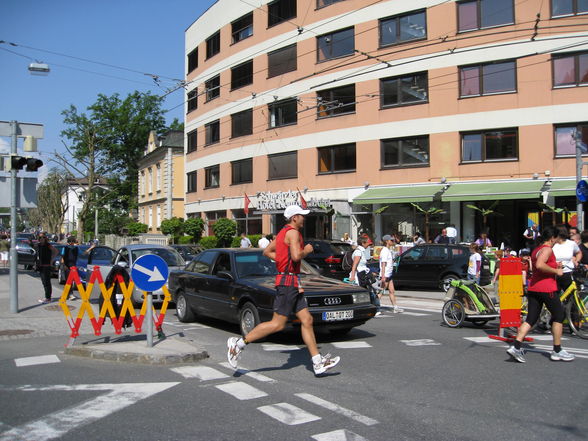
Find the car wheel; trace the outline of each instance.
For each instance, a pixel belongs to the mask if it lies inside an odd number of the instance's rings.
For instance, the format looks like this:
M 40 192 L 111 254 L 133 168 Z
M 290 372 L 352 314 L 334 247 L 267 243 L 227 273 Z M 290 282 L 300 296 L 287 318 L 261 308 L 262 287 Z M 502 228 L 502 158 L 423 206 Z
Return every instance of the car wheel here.
M 256 307 L 251 303 L 247 301 L 240 310 L 239 317 L 240 330 L 242 335 L 245 336 L 260 323 L 259 313 Z
M 451 285 L 451 282 L 455 280 L 459 280 L 458 276 L 454 274 L 450 274 L 445 276 L 444 276 L 442 280 L 441 281 L 440 286 L 443 291 L 447 292 Z
M 448 327 L 453 328 L 457 328 L 462 326 L 465 319 L 465 310 L 463 304 L 459 301 L 455 299 L 450 299 L 443 305 L 442 312 L 442 317 L 444 322 Z
M 179 321 L 184 323 L 189 322 L 193 322 L 195 319 L 195 315 L 189 305 L 185 295 L 183 292 L 178 292 L 176 300 L 176 311 Z

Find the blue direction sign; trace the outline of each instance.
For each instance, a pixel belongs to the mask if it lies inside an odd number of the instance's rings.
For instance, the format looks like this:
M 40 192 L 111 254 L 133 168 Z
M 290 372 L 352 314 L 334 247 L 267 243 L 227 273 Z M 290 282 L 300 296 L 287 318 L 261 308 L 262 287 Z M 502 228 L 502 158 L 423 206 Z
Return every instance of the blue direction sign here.
M 577 185 L 576 192 L 577 197 L 580 202 L 586 202 L 588 199 L 588 183 L 584 180 L 580 180 Z
M 169 269 L 166 262 L 160 256 L 149 254 L 138 257 L 132 267 L 131 274 L 131 278 L 136 286 L 140 289 L 147 292 L 152 292 L 157 290 L 164 286 L 168 278 L 169 273 Z

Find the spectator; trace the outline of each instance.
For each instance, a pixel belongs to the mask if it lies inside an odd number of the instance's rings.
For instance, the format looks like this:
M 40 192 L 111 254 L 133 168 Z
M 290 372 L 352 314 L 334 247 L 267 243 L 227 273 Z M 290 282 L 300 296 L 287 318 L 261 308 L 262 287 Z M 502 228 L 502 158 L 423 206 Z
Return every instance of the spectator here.
M 345 232 L 343 235 L 343 238 L 342 236 L 341 241 L 347 243 L 351 245 L 355 245 L 354 241 L 351 238 L 349 234 L 350 233 Z
M 470 245 L 470 251 L 471 253 L 469 259 L 468 270 L 467 274 L 468 280 L 475 280 L 479 285 L 480 281 L 480 276 L 482 259 L 479 246 L 475 242 Z
M 588 265 L 588 230 L 583 230 L 580 236 L 581 238 L 581 243 L 579 246 L 580 250 L 582 253 L 582 257 L 580 262 L 584 265 Z
M 8 265 L 8 262 L 10 246 L 10 243 L 6 234 L 2 234 L 0 237 L 0 263 L 5 269 Z
M 418 245 L 426 243 L 426 242 L 422 237 L 420 232 L 416 232 L 413 238 L 414 245 Z
M 273 239 L 273 234 L 268 234 L 260 239 L 258 242 L 258 247 L 261 249 L 265 249 L 270 243 Z
M 65 278 L 67 282 L 71 268 L 76 266 L 79 250 L 76 245 L 77 245 L 77 239 L 73 236 L 68 236 L 67 241 L 68 245 L 63 248 L 62 253 L 61 262 L 65 268 Z M 77 298 L 72 292 L 69 297 L 69 300 L 76 300 Z
M 538 228 L 537 224 L 533 223 L 531 227 L 527 228 L 524 232 L 523 235 L 525 239 L 525 247 L 531 250 L 535 247 L 535 244 L 539 237 L 541 236 L 539 231 Z
M 444 227 L 444 229 L 442 229 L 440 234 L 435 238 L 434 243 L 439 244 L 448 244 L 450 243 L 450 239 L 447 235 L 447 231 Z
M 449 243 L 452 244 L 456 244 L 457 242 L 457 237 L 458 233 L 456 228 L 454 224 L 449 224 L 448 228 L 447 226 L 446 228 L 447 236 L 449 239 Z
M 552 251 L 557 263 L 560 263 L 563 271 L 563 275 L 559 275 L 556 277 L 558 289 L 564 291 L 568 288 L 572 281 L 572 272 L 582 258 L 582 254 L 578 245 L 572 240 L 568 238 L 569 234 L 565 227 L 559 227 L 556 229 L 558 241 L 552 246 Z
M 240 248 L 251 248 L 252 246 L 252 244 L 248 237 L 246 235 L 244 231 L 241 235 Z
M 403 312 L 403 310 L 397 306 L 395 295 L 395 289 L 393 281 L 394 254 L 392 250 L 394 243 L 392 236 L 388 235 L 384 235 L 382 239 L 383 241 L 383 247 L 380 253 L 380 273 L 381 279 L 380 286 L 384 294 L 387 289 L 392 306 L 394 314 L 395 313 Z
M 57 249 L 50 244 L 47 236 L 44 232 L 39 235 L 39 241 L 37 249 L 37 266 L 44 289 L 45 299 L 39 299 L 39 303 L 47 304 L 51 302 L 52 294 L 51 276 L 52 270 L 52 264 L 53 260 L 58 253 Z
M 492 247 L 492 243 L 488 237 L 487 233 L 486 232 L 482 232 L 481 234 L 480 232 L 480 237 L 474 242 L 481 248 L 479 249 L 483 250 L 488 247 Z

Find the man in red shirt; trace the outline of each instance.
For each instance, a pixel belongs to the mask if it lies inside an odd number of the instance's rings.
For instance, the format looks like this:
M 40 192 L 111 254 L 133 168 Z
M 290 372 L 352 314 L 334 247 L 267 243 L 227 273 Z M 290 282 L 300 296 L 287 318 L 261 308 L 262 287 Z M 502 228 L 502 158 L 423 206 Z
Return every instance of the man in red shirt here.
M 236 368 L 241 353 L 247 344 L 283 330 L 288 320 L 288 315 L 294 311 L 301 324 L 301 334 L 311 356 L 315 375 L 320 375 L 332 368 L 339 362 L 340 357 L 333 357 L 329 354 L 323 356 L 319 353 L 313 327 L 313 318 L 309 311 L 299 277 L 301 260 L 313 251 L 313 246 L 307 243 L 305 247 L 300 229 L 304 226 L 304 216 L 308 214 L 310 210 L 303 210 L 299 205 L 292 205 L 285 208 L 284 215 L 288 222 L 273 241 L 265 248 L 263 254 L 276 262 L 278 272 L 275 283 L 276 293 L 273 308 L 274 312 L 271 321 L 261 323 L 252 330 L 243 338 L 232 337 L 228 339 L 228 360 L 232 367 Z

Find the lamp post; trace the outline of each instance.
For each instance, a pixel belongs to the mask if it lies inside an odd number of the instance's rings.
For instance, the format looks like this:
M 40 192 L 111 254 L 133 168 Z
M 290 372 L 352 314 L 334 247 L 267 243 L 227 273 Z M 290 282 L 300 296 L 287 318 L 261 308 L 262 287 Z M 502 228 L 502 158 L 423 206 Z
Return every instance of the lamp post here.
M 586 145 L 582 139 L 582 131 L 580 125 L 576 129 L 574 137 L 575 138 L 576 156 L 576 188 L 578 184 L 582 179 L 582 174 L 583 166 L 588 163 L 582 161 L 582 154 L 588 152 Z M 583 231 L 584 227 L 584 219 L 583 204 L 576 195 L 577 201 L 577 226 L 579 231 Z

